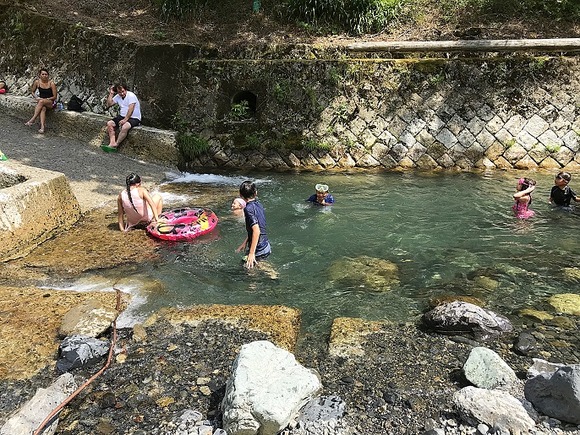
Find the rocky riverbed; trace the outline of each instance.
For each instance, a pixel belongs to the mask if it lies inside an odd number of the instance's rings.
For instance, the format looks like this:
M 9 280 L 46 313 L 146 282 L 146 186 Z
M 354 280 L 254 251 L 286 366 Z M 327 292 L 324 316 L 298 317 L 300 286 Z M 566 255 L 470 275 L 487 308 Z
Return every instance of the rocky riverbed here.
M 179 310 L 165 310 L 155 315 L 142 325 L 120 330 L 114 358 L 110 367 L 61 412 L 57 434 L 175 434 L 182 414 L 187 410 L 197 410 L 216 428 L 221 426 L 220 404 L 231 369 L 241 345 L 257 340 L 269 340 L 293 352 L 302 364 L 319 372 L 322 382 L 324 395 L 337 395 L 346 402 L 345 426 L 353 434 L 416 434 L 438 429 L 450 434 L 479 433 L 476 428 L 463 424 L 453 407 L 452 394 L 468 383 L 462 373 L 462 366 L 475 343 L 464 337 L 449 337 L 423 331 L 419 324 L 393 324 L 386 322 L 368 322 L 357 319 L 336 319 L 327 344 L 298 335 L 299 312 L 281 307 L 238 307 L 208 306 Z M 39 387 L 45 387 L 57 376 L 52 362 L 28 379 L 11 379 L 7 375 L 0 382 L 0 423 Z M 544 325 L 541 330 L 532 325 L 529 330 L 538 337 L 558 333 L 560 341 L 556 347 L 548 341 L 537 340 L 534 352 L 537 356 L 551 354 L 553 359 L 566 363 L 577 363 L 578 338 L 575 333 L 563 334 L 556 326 Z M 495 350 L 523 379 L 533 356 L 521 356 L 512 351 L 513 333 L 485 345 Z M 578 427 L 540 416 L 535 434 L 579 434 Z M 73 373 L 79 385 L 99 369 L 98 365 L 89 369 L 75 369 Z

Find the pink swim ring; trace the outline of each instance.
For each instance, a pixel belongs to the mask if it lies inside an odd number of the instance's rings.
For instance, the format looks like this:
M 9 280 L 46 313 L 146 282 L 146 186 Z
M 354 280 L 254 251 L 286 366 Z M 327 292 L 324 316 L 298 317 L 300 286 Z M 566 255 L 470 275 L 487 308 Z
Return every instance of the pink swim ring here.
M 159 221 L 150 223 L 145 230 L 152 236 L 163 240 L 178 241 L 189 241 L 212 231 L 216 226 L 218 222 L 218 218 L 212 210 L 205 208 L 181 208 L 164 212 L 159 215 Z

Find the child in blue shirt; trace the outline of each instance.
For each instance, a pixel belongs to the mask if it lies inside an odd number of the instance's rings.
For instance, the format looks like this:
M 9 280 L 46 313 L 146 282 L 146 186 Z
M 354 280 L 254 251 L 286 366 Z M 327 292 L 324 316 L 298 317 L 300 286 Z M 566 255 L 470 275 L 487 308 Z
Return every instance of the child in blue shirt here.
M 328 185 L 322 184 L 316 184 L 315 189 L 316 193 L 310 196 L 307 200 L 307 202 L 311 202 L 317 205 L 321 205 L 325 206 L 330 205 L 334 203 L 334 199 L 332 195 L 328 192 L 329 188 Z
M 265 214 L 263 206 L 257 199 L 257 189 L 255 185 L 252 181 L 244 181 L 240 186 L 239 191 L 240 195 L 246 202 L 245 208 L 243 209 L 247 233 L 248 235 L 242 244 L 237 248 L 236 252 L 240 252 L 245 249 L 247 254 L 245 261 L 244 266 L 249 269 L 253 268 L 259 261 L 263 260 L 269 256 L 271 252 L 271 247 L 267 236 Z

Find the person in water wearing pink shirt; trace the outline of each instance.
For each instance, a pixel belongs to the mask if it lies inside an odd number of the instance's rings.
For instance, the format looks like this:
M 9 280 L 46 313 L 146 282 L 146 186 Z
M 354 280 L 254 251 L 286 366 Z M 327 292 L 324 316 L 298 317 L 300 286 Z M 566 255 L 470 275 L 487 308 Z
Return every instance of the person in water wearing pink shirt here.
M 126 177 L 126 188 L 118 196 L 118 222 L 120 231 L 128 231 L 132 228 L 140 224 L 147 224 L 153 220 L 157 221 L 160 213 L 162 212 L 163 203 L 161 195 L 157 193 L 152 195 L 148 191 L 147 189 L 141 186 L 141 179 L 139 175 L 132 173 Z
M 516 191 L 513 195 L 515 202 L 512 208 L 513 208 L 516 217 L 522 219 L 526 219 L 535 215 L 534 211 L 529 209 L 529 205 L 532 203 L 532 193 L 535 189 L 536 185 L 536 181 L 528 178 L 519 178 Z

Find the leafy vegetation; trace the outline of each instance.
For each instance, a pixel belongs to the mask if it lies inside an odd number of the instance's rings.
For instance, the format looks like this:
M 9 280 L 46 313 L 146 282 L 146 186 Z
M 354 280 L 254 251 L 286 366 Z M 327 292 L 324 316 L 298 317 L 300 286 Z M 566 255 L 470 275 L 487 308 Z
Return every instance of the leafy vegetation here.
M 369 33 L 381 31 L 392 22 L 402 18 L 409 9 L 404 7 L 409 3 L 409 0 L 287 0 L 285 10 L 288 16 L 300 22 L 321 27 L 326 27 L 332 30 L 356 34 Z
M 232 103 L 230 111 L 230 116 L 235 120 L 243 120 L 249 118 L 250 114 L 249 102 L 247 100 L 243 100 L 238 103 Z
M 194 11 L 207 6 L 209 2 L 206 0 L 154 0 L 159 10 L 162 19 L 167 20 L 174 18 L 183 19 L 191 15 Z
M 321 34 L 344 33 L 355 35 L 370 33 L 386 32 L 405 22 L 415 25 L 426 23 L 428 28 L 449 26 L 471 28 L 490 21 L 495 23 L 510 22 L 524 23 L 528 21 L 533 28 L 535 20 L 542 22 L 551 21 L 555 26 L 563 22 L 574 23 L 580 19 L 580 1 L 576 0 L 440 0 L 436 2 L 429 0 L 282 0 L 278 2 L 271 0 L 263 0 L 259 13 L 272 22 L 292 23 L 309 33 Z M 257 16 L 251 10 L 252 1 L 242 4 L 238 1 L 234 2 L 227 9 L 228 2 L 211 2 L 207 0 L 151 0 L 163 20 L 187 20 L 191 18 L 223 16 L 226 9 L 232 10 L 226 14 L 236 20 Z M 162 40 L 164 35 L 157 35 L 157 39 Z
M 498 16 L 528 18 L 537 17 L 549 17 L 556 20 L 569 19 L 573 20 L 580 18 L 580 2 L 576 0 L 470 0 L 442 0 L 440 3 L 441 10 L 446 12 L 449 15 L 457 15 L 462 12 L 475 15 L 483 14 L 491 16 Z
M 185 159 L 192 159 L 201 155 L 205 153 L 209 150 L 210 146 L 209 142 L 205 139 L 198 136 L 194 134 L 186 133 L 178 133 L 176 140 L 178 148 Z
M 314 151 L 318 151 L 327 152 L 331 150 L 332 149 L 331 145 L 325 142 L 319 142 L 312 139 L 308 139 L 304 141 L 303 140 L 302 145 L 303 149 L 313 152 Z

